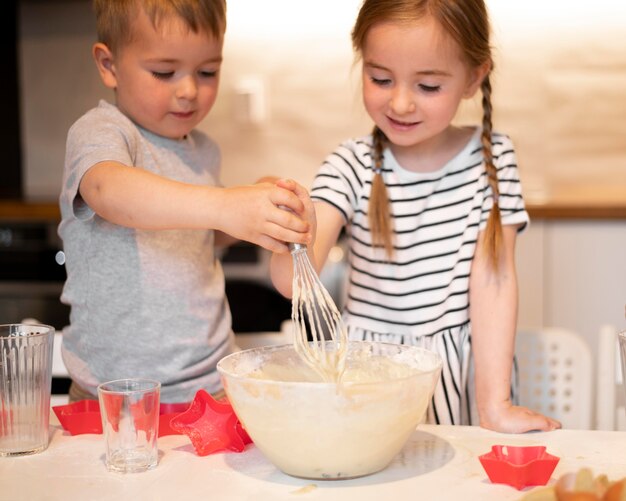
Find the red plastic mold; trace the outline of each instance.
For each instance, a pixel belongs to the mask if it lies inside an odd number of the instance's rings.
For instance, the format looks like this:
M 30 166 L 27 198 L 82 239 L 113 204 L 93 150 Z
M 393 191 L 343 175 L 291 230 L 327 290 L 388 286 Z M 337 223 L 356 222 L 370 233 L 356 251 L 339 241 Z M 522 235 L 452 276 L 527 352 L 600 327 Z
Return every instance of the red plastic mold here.
M 59 406 L 55 406 L 52 408 L 62 427 L 72 435 L 87 434 L 102 434 L 102 424 L 99 403 L 97 400 L 82 400 L 70 404 Z M 170 421 L 175 417 L 189 408 L 189 403 L 164 403 L 160 405 L 159 428 L 158 437 L 169 435 L 181 434 L 170 426 Z
M 158 437 L 170 435 L 181 434 L 170 426 L 170 421 L 175 417 L 189 408 L 190 403 L 166 403 L 160 404 L 159 429 Z
M 228 450 L 238 452 L 244 451 L 245 445 L 252 441 L 237 417 L 230 403 L 225 400 L 217 401 L 204 390 L 199 390 L 196 395 L 188 410 L 178 415 L 171 420 L 170 425 L 172 429 L 185 434 L 189 437 L 198 455 L 203 456 L 216 452 Z
M 545 446 L 522 446 L 494 445 L 489 453 L 481 455 L 479 459 L 489 478 L 492 483 L 507 484 L 520 490 L 528 486 L 546 485 L 559 461 L 558 457 L 548 454 Z
M 98 400 L 82 400 L 67 405 L 55 406 L 52 408 L 58 419 L 62 427 L 72 435 L 89 434 L 102 434 L 102 424 Z

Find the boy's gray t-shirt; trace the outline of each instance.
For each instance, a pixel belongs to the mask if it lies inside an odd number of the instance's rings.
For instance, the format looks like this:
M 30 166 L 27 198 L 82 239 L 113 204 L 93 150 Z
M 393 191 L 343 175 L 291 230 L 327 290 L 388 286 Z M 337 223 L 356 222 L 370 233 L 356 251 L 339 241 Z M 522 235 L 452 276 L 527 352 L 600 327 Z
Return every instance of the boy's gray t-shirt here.
M 140 128 L 109 103 L 101 101 L 98 106 L 87 113 L 72 126 L 68 134 L 64 176 L 60 202 L 62 217 L 59 230 L 66 256 L 67 280 L 60 300 L 71 306 L 70 325 L 64 328 L 62 351 L 64 362 L 72 378 L 82 387 L 96 396 L 98 383 L 121 378 L 140 377 L 159 380 L 162 384 L 161 397 L 162 402 L 190 402 L 200 387 L 212 392 L 221 389 L 215 364 L 234 348 L 229 307 L 225 296 L 223 271 L 214 251 L 214 234 L 212 230 L 139 230 L 115 225 L 96 215 L 81 198 L 78 192 L 80 180 L 90 167 L 101 161 L 116 161 L 129 166 L 136 166 L 170 179 L 200 185 L 219 185 L 220 152 L 216 144 L 197 130 L 180 140 L 167 139 Z

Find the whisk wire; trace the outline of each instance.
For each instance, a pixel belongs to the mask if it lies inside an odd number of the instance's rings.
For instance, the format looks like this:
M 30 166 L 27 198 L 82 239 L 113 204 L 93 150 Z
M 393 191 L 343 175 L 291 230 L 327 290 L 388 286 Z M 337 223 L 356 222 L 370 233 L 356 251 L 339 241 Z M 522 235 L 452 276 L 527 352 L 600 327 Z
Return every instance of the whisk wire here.
M 292 318 L 295 329 L 295 348 L 300 357 L 326 381 L 337 381 L 343 372 L 345 360 L 345 351 L 347 347 L 347 336 L 344 329 L 340 313 L 330 295 L 321 282 L 309 259 L 304 246 L 293 246 L 292 250 L 293 266 L 293 289 Z M 334 348 L 328 351 L 326 335 L 330 338 L 330 345 Z

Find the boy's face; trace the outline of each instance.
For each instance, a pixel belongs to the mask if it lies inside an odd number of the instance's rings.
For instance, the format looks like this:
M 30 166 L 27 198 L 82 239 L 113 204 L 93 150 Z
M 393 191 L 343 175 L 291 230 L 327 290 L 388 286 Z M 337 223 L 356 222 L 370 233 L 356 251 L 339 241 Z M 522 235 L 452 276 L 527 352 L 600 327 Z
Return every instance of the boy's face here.
M 175 17 L 163 18 L 156 31 L 142 8 L 134 21 L 132 41 L 120 47 L 116 54 L 112 54 L 104 44 L 94 45 L 94 55 L 105 85 L 115 89 L 117 105 L 122 112 L 143 128 L 162 136 L 177 139 L 184 137 L 205 117 L 212 107 L 217 96 L 222 55 L 223 38 L 216 39 L 205 33 L 195 33 L 187 28 L 183 21 Z

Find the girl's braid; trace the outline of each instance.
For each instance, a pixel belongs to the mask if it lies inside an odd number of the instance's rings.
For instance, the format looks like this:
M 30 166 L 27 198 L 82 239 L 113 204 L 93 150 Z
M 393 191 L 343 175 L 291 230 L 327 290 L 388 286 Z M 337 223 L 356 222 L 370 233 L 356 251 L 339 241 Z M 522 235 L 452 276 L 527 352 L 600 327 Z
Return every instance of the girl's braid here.
M 386 138 L 383 132 L 375 125 L 372 133 L 373 139 L 373 145 L 372 149 L 374 176 L 372 182 L 371 194 L 368 208 L 370 229 L 374 246 L 384 247 L 388 257 L 393 256 L 393 235 L 389 200 L 385 183 L 382 176 L 383 162 L 383 154 Z
M 492 115 L 491 92 L 491 84 L 489 74 L 487 74 L 481 85 L 483 113 L 482 133 L 481 140 L 484 160 L 488 182 L 491 189 L 493 201 L 493 206 L 488 218 L 485 234 L 484 245 L 491 262 L 494 269 L 498 269 L 502 239 L 502 233 L 501 216 L 499 206 L 499 192 L 497 170 L 493 162 L 492 143 Z

